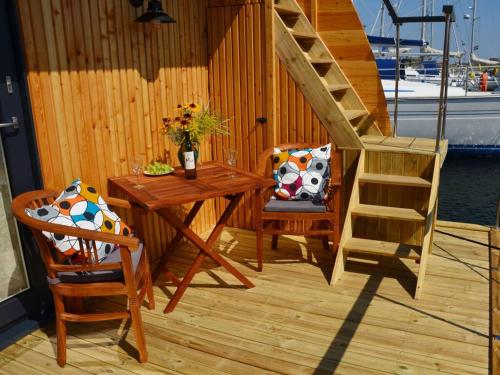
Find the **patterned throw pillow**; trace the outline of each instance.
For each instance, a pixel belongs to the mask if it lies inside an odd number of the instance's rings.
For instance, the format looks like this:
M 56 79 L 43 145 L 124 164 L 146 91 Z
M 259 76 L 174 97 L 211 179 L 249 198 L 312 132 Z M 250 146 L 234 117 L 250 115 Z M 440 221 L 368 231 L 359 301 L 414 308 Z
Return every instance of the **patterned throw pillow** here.
M 30 209 L 26 209 L 27 214 L 34 218 L 51 223 L 84 229 L 123 235 L 127 236 L 131 234 L 131 229 L 111 210 L 103 199 L 97 192 L 95 188 L 84 183 L 77 179 L 68 187 L 63 191 L 53 204 L 43 206 L 35 210 Z M 71 263 L 79 263 L 80 249 L 79 240 L 75 237 L 67 236 L 46 232 L 42 232 L 46 237 L 51 240 L 58 251 L 71 258 Z M 116 244 L 105 243 L 96 241 L 96 245 L 99 262 L 103 260 L 117 248 Z
M 330 166 L 331 144 L 328 144 L 319 148 L 309 148 L 301 150 L 294 150 L 282 151 L 276 148 L 273 157 L 273 174 L 277 184 L 275 190 L 275 194 L 278 199 L 287 200 L 306 200 L 321 201 L 324 199 L 325 191 L 330 175 Z

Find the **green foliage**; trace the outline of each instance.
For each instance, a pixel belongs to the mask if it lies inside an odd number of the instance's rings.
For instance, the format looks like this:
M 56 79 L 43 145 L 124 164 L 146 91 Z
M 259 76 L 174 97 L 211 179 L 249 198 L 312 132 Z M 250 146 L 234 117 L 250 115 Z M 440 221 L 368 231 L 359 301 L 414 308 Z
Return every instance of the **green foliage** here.
M 163 131 L 171 140 L 175 144 L 179 146 L 184 143 L 185 131 L 189 132 L 190 138 L 193 143 L 199 144 L 203 137 L 210 134 L 217 135 L 229 135 L 228 119 L 224 120 L 211 111 L 208 106 L 202 106 L 191 103 L 183 106 L 178 104 L 177 111 L 178 116 L 172 119 L 168 118 L 164 119 L 164 124 Z

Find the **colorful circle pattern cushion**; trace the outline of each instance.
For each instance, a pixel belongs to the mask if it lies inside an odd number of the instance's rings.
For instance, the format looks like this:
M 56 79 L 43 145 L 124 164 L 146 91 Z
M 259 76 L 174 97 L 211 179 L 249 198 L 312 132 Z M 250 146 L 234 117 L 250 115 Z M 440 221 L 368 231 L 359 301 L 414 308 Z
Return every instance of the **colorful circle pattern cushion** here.
M 111 210 L 103 199 L 97 192 L 95 188 L 82 182 L 78 179 L 63 191 L 53 204 L 44 206 L 35 210 L 30 209 L 26 209 L 27 214 L 34 218 L 51 223 L 121 235 L 127 236 L 132 234 L 131 229 Z M 78 263 L 81 259 L 80 244 L 76 237 L 67 236 L 46 232 L 42 232 L 46 237 L 52 241 L 56 249 L 70 258 L 71 263 Z M 103 260 L 110 254 L 118 248 L 115 244 L 96 242 L 97 253 L 99 262 Z
M 321 201 L 324 199 L 325 191 L 330 175 L 330 166 L 331 144 L 326 145 L 318 148 L 310 148 L 299 150 L 294 150 L 282 151 L 276 147 L 272 160 L 273 164 L 273 175 L 277 184 L 275 190 L 275 198 L 283 200 L 308 200 Z

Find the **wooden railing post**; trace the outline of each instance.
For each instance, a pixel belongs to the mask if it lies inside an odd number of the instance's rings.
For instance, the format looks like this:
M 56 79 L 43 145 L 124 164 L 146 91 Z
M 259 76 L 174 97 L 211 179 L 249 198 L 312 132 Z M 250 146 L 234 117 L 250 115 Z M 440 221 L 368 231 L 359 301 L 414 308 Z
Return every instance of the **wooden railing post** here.
M 490 232 L 490 242 L 491 260 L 490 271 L 491 293 L 491 363 L 491 373 L 496 374 L 500 373 L 500 295 L 499 291 L 500 275 L 500 230 L 492 228 Z

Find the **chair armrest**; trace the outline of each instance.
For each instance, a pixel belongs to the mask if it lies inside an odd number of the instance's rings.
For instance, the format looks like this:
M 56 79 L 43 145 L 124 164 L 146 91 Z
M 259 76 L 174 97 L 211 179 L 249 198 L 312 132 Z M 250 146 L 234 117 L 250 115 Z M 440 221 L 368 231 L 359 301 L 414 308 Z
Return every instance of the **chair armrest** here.
M 117 262 L 113 263 L 108 263 L 102 264 L 104 263 L 93 265 L 74 265 L 54 264 L 50 265 L 50 269 L 55 272 L 90 272 L 99 271 L 112 270 L 121 269 L 122 264 Z
M 127 209 L 131 209 L 132 207 L 131 203 L 128 201 L 122 199 L 111 197 L 110 198 L 109 196 L 104 199 L 108 205 L 115 206 L 113 207 L 118 207 Z
M 138 238 L 101 232 L 62 225 L 49 223 L 29 217 L 25 217 L 21 220 L 24 224 L 32 228 L 42 231 L 46 231 L 52 233 L 57 233 L 74 237 L 79 238 L 83 240 L 96 241 L 117 244 L 121 246 L 126 247 L 133 251 L 137 250 L 140 244 L 140 240 Z

